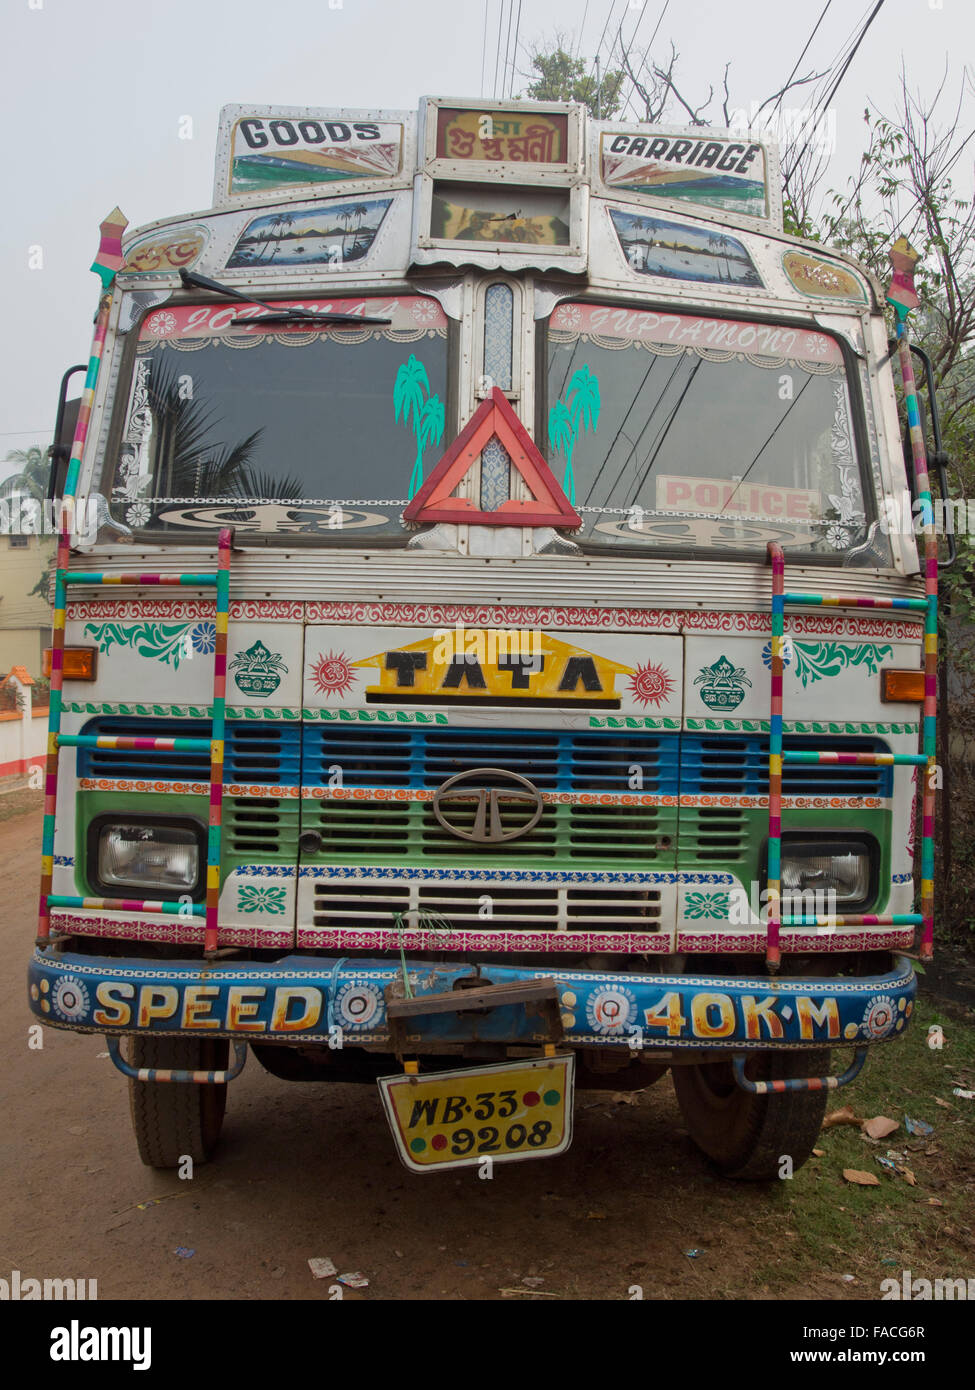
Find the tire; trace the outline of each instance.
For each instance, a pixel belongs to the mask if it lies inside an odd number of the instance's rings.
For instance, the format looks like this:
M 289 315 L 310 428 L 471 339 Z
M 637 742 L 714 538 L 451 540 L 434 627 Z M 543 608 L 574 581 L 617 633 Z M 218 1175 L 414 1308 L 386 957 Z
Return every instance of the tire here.
M 161 1169 L 177 1168 L 184 1156 L 190 1156 L 195 1164 L 207 1162 L 213 1154 L 220 1136 L 226 1104 L 227 1085 L 201 1085 L 194 1083 L 141 1082 L 129 1080 L 129 1093 L 132 1124 L 141 1159 L 148 1166 Z M 206 1070 L 224 1069 L 228 1066 L 229 1044 L 226 1040 L 207 1040 L 137 1037 L 132 1039 L 130 1063 L 136 1067 Z
M 761 1181 L 779 1177 L 782 1156 L 789 1155 L 795 1172 L 806 1162 L 819 1135 L 829 1093 L 826 1089 L 758 1095 L 742 1090 L 735 1082 L 730 1059 L 699 1065 L 673 1067 L 672 1071 L 678 1103 L 692 1140 L 723 1174 L 732 1178 Z M 746 1075 L 753 1081 L 829 1075 L 830 1052 L 826 1050 L 759 1054 L 749 1058 Z

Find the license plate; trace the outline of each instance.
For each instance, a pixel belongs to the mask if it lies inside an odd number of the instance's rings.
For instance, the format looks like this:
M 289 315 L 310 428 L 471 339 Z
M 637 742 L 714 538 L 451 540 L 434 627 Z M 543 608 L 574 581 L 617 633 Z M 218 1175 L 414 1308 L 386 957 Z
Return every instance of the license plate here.
M 479 1165 L 486 1158 L 501 1163 L 554 1155 L 567 1150 L 572 1136 L 574 1053 L 553 1057 L 423 1075 L 400 1074 L 378 1079 L 381 1095 L 401 1160 L 408 1169 L 417 1172 Z

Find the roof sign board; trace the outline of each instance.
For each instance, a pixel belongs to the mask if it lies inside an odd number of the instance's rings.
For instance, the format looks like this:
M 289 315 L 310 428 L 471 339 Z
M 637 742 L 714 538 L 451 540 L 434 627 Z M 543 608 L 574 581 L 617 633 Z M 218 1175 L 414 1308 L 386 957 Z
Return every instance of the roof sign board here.
M 775 202 L 771 195 L 773 158 L 771 148 L 760 142 L 724 133 L 717 137 L 712 130 L 700 135 L 636 127 L 613 127 L 601 131 L 599 138 L 599 166 L 602 180 L 608 191 L 618 195 L 642 195 L 696 209 L 770 221 L 776 216 Z
M 443 159 L 523 162 L 533 164 L 566 164 L 568 160 L 568 116 L 560 113 L 545 114 L 534 111 L 465 109 L 442 107 L 437 110 L 436 157 Z
M 224 107 L 218 137 L 215 203 L 268 193 L 312 192 L 316 186 L 352 181 L 396 179 L 404 169 L 404 135 L 407 122 L 413 119 L 408 113 L 393 112 L 377 113 L 296 108 Z

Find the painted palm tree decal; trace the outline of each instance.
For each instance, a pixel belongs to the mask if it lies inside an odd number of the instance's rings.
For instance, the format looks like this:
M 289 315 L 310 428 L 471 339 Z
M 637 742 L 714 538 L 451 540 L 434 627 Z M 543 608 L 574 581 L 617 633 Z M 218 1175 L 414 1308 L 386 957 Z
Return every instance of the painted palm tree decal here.
M 402 417 L 404 424 L 412 424 L 416 440 L 416 458 L 408 489 L 408 501 L 412 499 L 423 483 L 423 452 L 429 443 L 436 445 L 441 442 L 445 427 L 445 407 L 437 394 L 430 394 L 429 382 L 424 364 L 411 354 L 407 362 L 400 366 L 394 383 L 393 398 L 395 417 L 397 421 Z
M 569 383 L 565 402 L 560 400 L 550 409 L 548 426 L 549 444 L 554 451 L 564 453 L 566 460 L 562 488 L 573 507 L 576 501 L 575 483 L 572 460 L 580 429 L 594 432 L 598 424 L 601 403 L 598 379 L 587 364 L 574 373 Z

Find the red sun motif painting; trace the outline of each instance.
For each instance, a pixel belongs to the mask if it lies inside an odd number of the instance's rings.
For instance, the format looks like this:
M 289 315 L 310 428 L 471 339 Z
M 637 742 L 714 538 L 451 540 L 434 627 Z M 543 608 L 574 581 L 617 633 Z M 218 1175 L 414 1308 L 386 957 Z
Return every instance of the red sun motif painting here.
M 631 693 L 636 701 L 645 706 L 649 705 L 660 706 L 674 690 L 674 683 L 666 669 L 661 666 L 647 665 L 638 667 L 630 679 Z
M 316 691 L 323 695 L 344 695 L 352 688 L 355 676 L 349 660 L 344 653 L 330 653 L 320 655 L 312 664 L 312 680 Z

